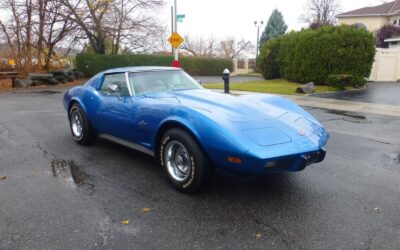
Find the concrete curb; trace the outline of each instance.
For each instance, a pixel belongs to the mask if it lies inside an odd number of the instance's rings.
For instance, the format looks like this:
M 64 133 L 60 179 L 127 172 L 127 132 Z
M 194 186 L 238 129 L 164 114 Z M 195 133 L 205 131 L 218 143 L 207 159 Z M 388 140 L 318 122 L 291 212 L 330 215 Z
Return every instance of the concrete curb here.
M 324 98 L 324 95 L 328 95 L 333 93 L 337 93 L 333 91 L 329 91 L 327 92 L 323 92 L 315 93 L 307 95 L 308 96 L 315 97 Z M 338 91 L 341 93 L 345 93 L 360 92 L 368 90 L 368 88 L 366 84 L 364 87 L 359 89 L 346 90 Z

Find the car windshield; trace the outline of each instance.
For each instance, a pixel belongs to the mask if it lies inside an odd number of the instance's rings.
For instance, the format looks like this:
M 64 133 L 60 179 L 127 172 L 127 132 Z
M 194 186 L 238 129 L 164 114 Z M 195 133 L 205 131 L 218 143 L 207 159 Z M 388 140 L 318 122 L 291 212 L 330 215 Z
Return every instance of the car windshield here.
M 167 70 L 163 71 L 143 72 L 134 73 L 130 73 L 129 76 L 130 83 L 135 94 L 156 93 L 162 92 L 182 90 L 193 89 L 202 89 L 203 87 L 196 81 L 190 76 L 182 70 Z

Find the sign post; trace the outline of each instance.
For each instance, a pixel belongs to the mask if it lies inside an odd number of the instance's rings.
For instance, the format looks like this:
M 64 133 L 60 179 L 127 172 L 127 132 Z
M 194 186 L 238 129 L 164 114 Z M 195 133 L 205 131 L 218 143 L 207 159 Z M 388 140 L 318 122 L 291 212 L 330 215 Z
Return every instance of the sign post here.
M 174 33 L 177 33 L 178 32 L 177 21 L 177 0 L 174 0 L 174 14 L 175 24 L 175 28 Z M 175 47 L 175 61 L 179 61 L 179 53 L 178 48 Z
M 184 41 L 184 39 L 176 32 L 172 34 L 168 40 L 170 43 L 175 49 L 175 59 L 172 63 L 171 66 L 176 67 L 180 67 L 180 64 L 178 58 L 178 51 L 179 47 Z
M 184 41 L 184 39 L 176 32 L 174 33 L 170 36 L 168 40 L 170 43 L 175 49 L 179 48 L 179 47 Z
M 15 71 L 15 65 L 16 67 L 15 60 L 13 59 L 9 59 L 9 61 L 8 62 L 12 69 L 12 71 Z

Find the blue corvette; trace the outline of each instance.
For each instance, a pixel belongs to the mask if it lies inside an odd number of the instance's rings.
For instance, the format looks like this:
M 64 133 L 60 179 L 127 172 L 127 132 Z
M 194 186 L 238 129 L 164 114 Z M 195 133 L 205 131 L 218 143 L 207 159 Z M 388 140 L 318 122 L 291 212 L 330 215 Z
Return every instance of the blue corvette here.
M 268 174 L 286 171 L 301 171 L 308 165 L 323 161 L 326 153 L 325 148 L 329 135 L 323 126 L 313 117 L 299 106 L 280 97 L 272 95 L 260 94 L 237 96 L 222 94 L 206 90 L 181 69 L 165 67 L 130 67 L 114 69 L 102 72 L 90 79 L 85 85 L 72 88 L 64 96 L 63 103 L 67 112 L 73 139 L 79 144 L 85 145 L 93 142 L 98 137 L 104 138 L 156 157 L 160 162 L 171 184 L 180 191 L 193 194 L 212 180 L 216 167 L 233 172 L 256 174 Z

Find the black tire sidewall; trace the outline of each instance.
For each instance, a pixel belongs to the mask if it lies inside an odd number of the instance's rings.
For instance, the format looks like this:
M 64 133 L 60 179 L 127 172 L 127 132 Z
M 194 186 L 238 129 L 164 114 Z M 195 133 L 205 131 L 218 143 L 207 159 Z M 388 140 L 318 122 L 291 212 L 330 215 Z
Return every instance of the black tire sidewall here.
M 173 186 L 180 191 L 188 193 L 193 193 L 197 191 L 205 184 L 204 179 L 206 171 L 209 167 L 207 163 L 206 157 L 195 141 L 186 131 L 179 129 L 173 129 L 166 132 L 162 139 L 160 145 L 159 156 L 161 164 L 166 175 L 168 179 Z M 186 180 L 180 181 L 173 178 L 170 174 L 167 168 L 164 157 L 165 146 L 172 141 L 177 141 L 184 145 L 184 146 L 188 152 L 190 160 L 191 168 L 190 176 Z
M 71 133 L 74 140 L 79 144 L 85 145 L 90 143 L 92 140 L 92 133 L 91 128 L 85 113 L 83 109 L 79 104 L 75 103 L 70 109 L 69 114 L 69 120 Z M 82 135 L 78 137 L 73 132 L 71 120 L 72 116 L 75 112 L 78 112 L 81 118 L 82 122 Z

